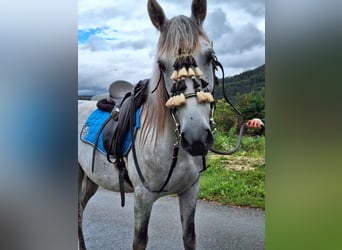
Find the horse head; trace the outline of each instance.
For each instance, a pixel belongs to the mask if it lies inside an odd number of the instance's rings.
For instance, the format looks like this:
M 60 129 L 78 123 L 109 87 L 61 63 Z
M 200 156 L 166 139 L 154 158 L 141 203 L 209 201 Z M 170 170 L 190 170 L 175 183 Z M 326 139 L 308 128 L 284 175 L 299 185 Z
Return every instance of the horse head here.
M 168 99 L 165 105 L 169 108 L 179 130 L 180 142 L 183 148 L 193 156 L 206 155 L 213 142 L 212 126 L 213 104 L 214 100 L 212 96 L 214 81 L 214 64 L 215 54 L 210 41 L 203 28 L 203 24 L 206 14 L 206 0 L 193 0 L 191 8 L 192 12 L 190 17 L 181 15 L 168 19 L 165 15 L 163 10 L 156 0 L 148 0 L 148 10 L 150 18 L 153 24 L 159 31 L 160 35 L 157 47 L 157 52 L 156 61 L 159 68 L 166 95 Z

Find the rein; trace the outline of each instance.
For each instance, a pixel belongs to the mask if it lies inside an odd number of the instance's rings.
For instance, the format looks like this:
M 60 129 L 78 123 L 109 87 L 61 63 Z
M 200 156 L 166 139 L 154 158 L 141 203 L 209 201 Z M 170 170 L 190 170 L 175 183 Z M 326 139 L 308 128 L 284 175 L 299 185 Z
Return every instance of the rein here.
M 136 134 L 135 132 L 134 134 L 134 126 L 136 125 L 131 122 L 130 129 L 130 130 L 132 137 L 132 151 L 136 169 L 140 179 L 143 185 L 148 191 L 152 193 L 156 193 L 167 192 L 164 188 L 168 183 L 172 175 L 174 169 L 177 163 L 179 149 L 180 137 L 179 128 L 180 126 L 178 122 L 176 128 L 175 132 L 176 136 L 176 142 L 174 145 L 172 160 L 172 161 L 168 175 L 166 179 L 160 189 L 156 190 L 152 190 L 150 186 L 144 177 L 141 171 L 136 154 L 135 144 Z M 135 112 L 132 112 L 130 118 L 132 122 L 136 120 L 135 116 L 136 116 Z M 133 111 L 135 105 L 134 101 L 131 101 L 132 109 Z
M 134 133 L 134 128 L 135 124 L 132 122 L 131 123 L 130 127 L 130 131 L 132 136 L 132 148 L 133 158 L 137 172 L 141 181 L 143 185 L 148 191 L 152 193 L 157 193 L 166 192 L 168 191 L 164 189 L 168 183 L 172 175 L 173 171 L 177 164 L 180 140 L 180 125 L 175 115 L 176 109 L 177 108 L 172 108 L 170 111 L 172 117 L 174 121 L 176 126 L 175 133 L 176 137 L 176 141 L 174 145 L 173 146 L 173 150 L 172 161 L 167 177 L 164 182 L 162 186 L 157 190 L 153 190 L 148 183 L 144 177 L 141 171 L 137 158 L 135 145 L 136 133 Z M 203 167 L 199 172 L 199 173 L 207 169 L 206 165 L 205 158 L 203 155 L 202 158 Z M 186 98 L 195 97 L 197 96 L 196 93 L 186 94 Z M 131 121 L 136 121 L 135 115 L 135 112 L 132 112 L 130 117 Z M 131 101 L 132 109 L 130 110 L 134 110 L 134 105 L 135 105 L 134 101 Z
M 225 87 L 225 83 L 224 70 L 222 64 L 220 63 L 215 55 L 213 55 L 213 63 L 216 70 L 217 70 L 217 67 L 219 67 L 222 73 L 222 89 L 223 95 L 225 99 L 230 105 L 239 115 L 243 117 L 243 115 L 239 109 L 230 101 L 226 94 Z M 240 148 L 244 131 L 246 126 L 246 123 L 245 123 L 240 127 L 238 141 L 236 146 L 232 149 L 228 151 L 223 151 L 212 148 L 210 148 L 210 152 L 211 151 L 214 153 L 222 155 L 230 155 L 234 153 Z M 215 123 L 213 119 L 214 115 L 212 114 L 211 120 L 210 123 L 214 125 L 212 126 L 215 126 Z M 212 128 L 213 132 L 215 128 L 214 129 Z
M 224 70 L 222 65 L 218 60 L 216 56 L 213 56 L 213 62 L 216 70 L 218 65 L 222 73 L 222 89 L 223 95 L 225 99 L 232 107 L 240 116 L 244 116 L 243 115 L 239 109 L 230 101 L 226 94 L 225 87 L 225 79 Z
M 244 124 L 240 127 L 238 140 L 237 144 L 234 148 L 229 151 L 223 151 L 212 148 L 210 148 L 210 152 L 211 151 L 214 153 L 222 155 L 230 155 L 234 153 L 240 148 L 242 140 L 243 134 L 245 129 L 246 123 Z

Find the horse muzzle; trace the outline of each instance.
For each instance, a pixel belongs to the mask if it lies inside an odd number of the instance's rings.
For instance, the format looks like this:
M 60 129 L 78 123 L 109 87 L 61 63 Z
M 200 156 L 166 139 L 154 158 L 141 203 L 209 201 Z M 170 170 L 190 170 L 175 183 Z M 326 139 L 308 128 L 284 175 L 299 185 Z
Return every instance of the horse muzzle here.
M 213 144 L 214 140 L 212 133 L 210 129 L 205 129 L 202 133 L 198 132 L 195 135 L 194 131 L 183 131 L 181 134 L 181 145 L 190 155 L 195 156 L 202 156 L 206 155 Z

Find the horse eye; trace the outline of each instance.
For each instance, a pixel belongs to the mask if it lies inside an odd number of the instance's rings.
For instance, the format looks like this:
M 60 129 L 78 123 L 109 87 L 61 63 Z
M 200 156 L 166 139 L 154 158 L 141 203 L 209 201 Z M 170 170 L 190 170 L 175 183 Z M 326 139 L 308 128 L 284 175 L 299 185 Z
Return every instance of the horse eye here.
M 159 59 L 158 62 L 160 70 L 164 72 L 166 71 L 166 67 L 164 62 L 161 62 L 163 61 Z
M 208 51 L 205 56 L 206 60 L 207 65 L 208 64 L 212 63 L 212 62 L 214 59 L 215 55 L 212 51 Z

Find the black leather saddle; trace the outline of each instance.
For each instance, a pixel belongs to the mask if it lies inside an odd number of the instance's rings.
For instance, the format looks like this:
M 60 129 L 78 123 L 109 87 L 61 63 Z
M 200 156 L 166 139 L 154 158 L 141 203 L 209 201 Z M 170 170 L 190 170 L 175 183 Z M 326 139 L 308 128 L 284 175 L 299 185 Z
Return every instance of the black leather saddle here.
M 114 107 L 118 110 L 122 101 L 126 95 L 126 94 L 131 92 L 133 89 L 135 85 L 134 85 L 127 81 L 121 80 L 117 80 L 119 81 L 115 81 L 109 86 L 107 98 L 102 99 L 97 102 L 97 107 L 102 110 L 104 111 L 111 112 L 114 108 Z
M 116 157 L 123 157 L 121 150 L 126 134 L 129 129 L 131 123 L 130 118 L 133 112 L 135 112 L 146 101 L 149 79 L 139 81 L 136 85 L 134 85 L 126 81 L 116 81 L 111 84 L 109 88 L 109 93 L 108 97 L 98 101 L 96 106 L 100 109 L 112 113 L 104 123 L 98 132 L 97 139 L 95 143 L 97 145 L 99 135 L 104 130 L 103 143 L 104 148 L 107 152 L 107 158 L 109 161 L 109 156 Z
M 124 206 L 125 202 L 124 195 L 124 182 L 126 182 L 132 187 L 124 161 L 125 155 L 121 152 L 121 148 L 124 142 L 127 132 L 135 126 L 135 119 L 131 119 L 146 100 L 148 87 L 149 79 L 139 81 L 136 85 L 134 85 L 126 81 L 116 81 L 111 84 L 109 88 L 109 93 L 108 97 L 97 102 L 97 107 L 102 110 L 110 112 L 111 114 L 107 120 L 103 123 L 99 131 L 98 131 L 93 152 L 92 167 L 92 171 L 94 171 L 95 149 L 102 131 L 104 132 L 103 137 L 103 145 L 107 153 L 107 160 L 112 163 L 119 169 L 119 181 L 121 197 L 121 206 Z M 110 160 L 114 158 L 114 161 Z

